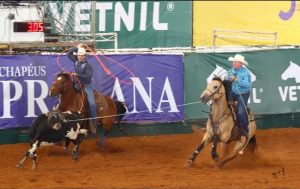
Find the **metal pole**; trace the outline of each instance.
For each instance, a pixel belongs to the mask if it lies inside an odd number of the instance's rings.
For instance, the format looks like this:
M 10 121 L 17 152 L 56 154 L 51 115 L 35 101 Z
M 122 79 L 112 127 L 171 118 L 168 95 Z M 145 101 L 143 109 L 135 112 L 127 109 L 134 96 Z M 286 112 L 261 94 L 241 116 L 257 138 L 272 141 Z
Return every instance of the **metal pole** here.
M 114 36 L 115 39 L 114 40 L 115 50 L 118 49 L 118 34 L 116 32 Z
M 275 47 L 276 49 L 278 44 L 277 43 L 277 32 L 275 32 Z
M 94 46 L 95 49 L 96 47 L 96 1 L 92 1 L 92 14 L 91 23 L 92 21 L 91 25 L 92 35 Z
M 213 30 L 213 51 L 215 49 L 216 37 L 217 37 L 216 34 L 216 30 Z

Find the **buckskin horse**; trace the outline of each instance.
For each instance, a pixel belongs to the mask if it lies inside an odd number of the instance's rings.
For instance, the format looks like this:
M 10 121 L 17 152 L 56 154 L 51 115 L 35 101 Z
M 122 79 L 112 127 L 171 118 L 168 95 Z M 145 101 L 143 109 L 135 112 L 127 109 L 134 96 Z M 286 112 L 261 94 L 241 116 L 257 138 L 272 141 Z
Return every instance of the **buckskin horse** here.
M 209 84 L 208 82 L 207 88 L 201 93 L 200 100 L 206 103 L 211 100 L 211 112 L 208 119 L 206 126 L 206 131 L 204 135 L 201 143 L 196 149 L 191 156 L 187 162 L 186 166 L 188 167 L 192 166 L 193 163 L 197 156 L 203 148 L 207 145 L 212 142 L 213 143 L 211 153 L 212 158 L 217 162 L 217 166 L 221 168 L 228 162 L 236 157 L 241 150 L 248 144 L 254 150 L 256 146 L 256 137 L 255 139 L 256 123 L 254 117 L 252 113 L 248 112 L 249 122 L 248 128 L 249 130 L 249 141 L 241 141 L 239 127 L 235 123 L 234 119 L 234 115 L 230 107 L 227 102 L 227 98 L 228 94 L 226 94 L 225 86 L 228 82 L 223 81 L 219 78 L 215 76 Z M 223 148 L 223 153 L 226 148 L 226 144 L 233 141 L 236 141 L 234 148 L 230 153 L 225 155 L 220 160 L 217 151 L 217 146 L 219 142 L 221 143 Z
M 102 94 L 94 90 L 95 102 L 96 102 L 97 118 L 89 118 L 90 113 L 89 112 L 88 103 L 85 94 L 82 89 L 80 93 L 74 88 L 73 83 L 74 83 L 69 73 L 59 73 L 53 83 L 50 89 L 49 94 L 50 97 L 59 96 L 59 103 L 57 108 L 62 111 L 80 112 L 83 118 L 83 128 L 88 130 L 92 133 L 96 133 L 96 130 L 88 126 L 91 119 L 96 119 L 97 124 L 101 124 L 104 130 L 104 136 L 100 138 L 98 145 L 102 150 L 105 143 L 105 139 L 112 129 L 112 128 L 116 120 L 118 128 L 120 127 L 120 122 L 124 115 L 127 109 L 124 102 L 115 101 L 108 96 Z

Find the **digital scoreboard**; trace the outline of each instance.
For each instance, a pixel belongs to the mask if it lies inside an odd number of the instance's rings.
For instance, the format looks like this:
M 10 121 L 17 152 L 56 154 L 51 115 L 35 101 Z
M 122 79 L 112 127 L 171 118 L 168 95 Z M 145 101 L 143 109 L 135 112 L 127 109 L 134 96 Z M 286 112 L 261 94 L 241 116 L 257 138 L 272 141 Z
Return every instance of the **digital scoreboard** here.
M 45 27 L 44 22 L 35 22 L 29 21 L 31 22 L 14 22 L 13 25 L 13 32 L 43 32 L 45 31 Z

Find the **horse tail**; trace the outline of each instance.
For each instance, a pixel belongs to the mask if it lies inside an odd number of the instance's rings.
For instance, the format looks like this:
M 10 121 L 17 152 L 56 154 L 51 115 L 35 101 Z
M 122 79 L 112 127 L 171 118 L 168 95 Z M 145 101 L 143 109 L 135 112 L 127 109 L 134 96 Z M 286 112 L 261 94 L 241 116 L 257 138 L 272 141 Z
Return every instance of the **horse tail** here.
M 115 101 L 116 106 L 117 110 L 117 125 L 119 129 L 120 125 L 120 122 L 124 116 L 127 110 L 127 106 L 126 106 L 125 102 Z

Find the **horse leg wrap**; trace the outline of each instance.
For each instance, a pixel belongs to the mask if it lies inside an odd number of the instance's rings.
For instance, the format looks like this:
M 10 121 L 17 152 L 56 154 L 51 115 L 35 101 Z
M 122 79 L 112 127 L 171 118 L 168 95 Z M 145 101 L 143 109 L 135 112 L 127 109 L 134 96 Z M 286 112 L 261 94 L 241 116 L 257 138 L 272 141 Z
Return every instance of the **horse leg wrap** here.
M 217 144 L 213 144 L 212 146 L 211 155 L 213 160 L 217 161 L 219 157 L 218 153 L 217 152 Z
M 190 160 L 194 161 L 195 160 L 197 156 L 200 152 L 202 149 L 204 145 L 204 143 L 201 143 L 194 152 L 190 158 Z

